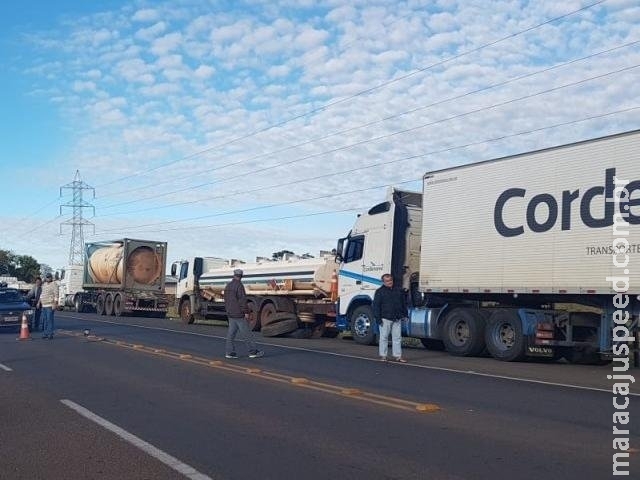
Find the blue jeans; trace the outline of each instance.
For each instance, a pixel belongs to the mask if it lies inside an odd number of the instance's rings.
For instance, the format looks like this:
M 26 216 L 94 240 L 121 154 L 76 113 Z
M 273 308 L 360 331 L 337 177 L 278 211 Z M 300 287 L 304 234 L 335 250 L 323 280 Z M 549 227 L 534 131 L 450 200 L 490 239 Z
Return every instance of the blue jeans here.
M 228 354 L 236 352 L 235 347 L 235 339 L 239 331 L 245 343 L 249 352 L 256 352 L 257 348 L 250 329 L 248 320 L 242 317 L 240 318 L 236 318 L 228 317 L 229 326 L 226 339 L 226 354 Z
M 388 354 L 388 341 L 389 335 L 391 332 L 392 340 L 392 356 L 397 359 L 402 357 L 401 346 L 401 329 L 402 323 L 400 320 L 394 321 L 386 319 L 382 319 L 382 323 L 379 327 L 379 355 L 386 358 Z
M 41 319 L 42 308 L 35 308 L 34 311 L 33 321 L 32 325 L 33 331 L 38 331 L 42 330 Z
M 43 307 L 42 310 L 41 315 L 43 322 L 43 337 L 53 336 L 54 326 L 54 311 L 52 307 Z

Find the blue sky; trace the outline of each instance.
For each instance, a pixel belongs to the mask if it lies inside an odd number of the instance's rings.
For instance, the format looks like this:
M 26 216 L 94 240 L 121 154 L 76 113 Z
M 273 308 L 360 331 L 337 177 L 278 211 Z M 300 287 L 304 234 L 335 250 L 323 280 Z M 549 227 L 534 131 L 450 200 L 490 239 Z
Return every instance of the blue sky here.
M 113 1 L 24 2 L 6 7 L 0 20 L 0 88 L 4 115 L 0 115 L 2 192 L 0 247 L 58 268 L 67 263 L 71 238 L 70 217 L 71 190 L 59 188 L 72 182 L 76 173 L 96 191 L 84 190 L 84 199 L 96 209 L 83 209 L 84 218 L 95 226 L 83 229 L 86 242 L 127 237 L 168 241 L 170 261 L 197 254 L 249 260 L 283 249 L 312 254 L 334 247 L 337 238 L 347 233 L 357 212 L 382 200 L 389 184 L 417 190 L 426 171 L 639 128 L 640 4 L 631 0 L 583 1 L 341 1 Z

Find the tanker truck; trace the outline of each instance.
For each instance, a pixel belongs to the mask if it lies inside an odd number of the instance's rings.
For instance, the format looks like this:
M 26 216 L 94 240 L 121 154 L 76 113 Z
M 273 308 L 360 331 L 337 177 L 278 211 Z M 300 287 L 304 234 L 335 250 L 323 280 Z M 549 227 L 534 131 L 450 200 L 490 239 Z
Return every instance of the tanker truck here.
M 158 317 L 165 317 L 169 305 L 165 292 L 165 277 L 167 246 L 165 242 L 151 241 L 125 238 L 111 241 L 85 243 L 82 291 L 75 293 L 74 304 L 76 312 L 94 311 L 100 315 L 112 315 L 119 316 L 127 314 L 142 313 Z
M 224 288 L 232 278 L 234 269 L 241 268 L 244 273 L 242 280 L 247 294 L 251 328 L 262 332 L 263 336 L 274 336 L 286 334 L 297 337 L 309 337 L 313 335 L 333 336 L 337 334 L 335 319 L 335 306 L 337 282 L 335 255 L 321 252 L 319 258 L 303 258 L 293 255 L 286 255 L 278 261 L 259 256 L 253 264 L 235 260 L 227 260 L 217 257 L 196 257 L 172 263 L 171 273 L 178 278 L 176 292 L 176 307 L 183 322 L 189 324 L 198 319 L 224 317 Z
M 425 173 L 421 193 L 390 189 L 385 200 L 359 215 L 348 235 L 338 241 L 339 271 L 338 329 L 351 331 L 355 341 L 365 344 L 376 343 L 377 329 L 372 313 L 372 299 L 384 273 L 390 273 L 406 293 L 409 306 L 402 334 L 420 339 L 426 348 L 446 349 L 450 354 L 464 356 L 488 354 L 499 360 L 511 361 L 534 357 L 558 360 L 561 356 L 574 363 L 601 363 L 633 350 L 640 303 L 640 130 L 512 156 Z

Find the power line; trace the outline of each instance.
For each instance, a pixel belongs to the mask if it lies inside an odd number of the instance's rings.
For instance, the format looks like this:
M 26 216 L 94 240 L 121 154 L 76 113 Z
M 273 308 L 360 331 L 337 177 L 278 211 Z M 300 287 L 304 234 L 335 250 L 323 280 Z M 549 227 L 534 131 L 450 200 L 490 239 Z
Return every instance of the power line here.
M 216 167 L 208 167 L 207 169 L 176 178 L 117 192 L 102 197 L 111 197 L 123 194 L 128 194 L 143 189 L 190 178 L 206 172 L 215 171 L 249 161 L 271 156 L 334 137 L 349 133 L 410 114 L 425 110 L 455 100 L 461 99 L 477 93 L 483 92 L 541 74 L 605 54 L 640 43 L 640 39 L 628 43 L 604 50 L 585 56 L 522 75 L 457 95 L 439 100 L 435 102 L 373 121 L 346 129 L 334 132 L 300 143 L 282 148 L 277 150 L 264 153 Z M 141 210 L 144 211 L 196 202 L 181 202 L 181 203 Z M 122 204 L 107 205 L 103 208 L 111 208 Z
M 501 107 L 513 103 L 570 87 L 583 84 L 590 81 L 601 79 L 605 77 L 638 68 L 640 64 L 636 64 L 619 69 L 561 85 L 504 101 L 464 112 L 405 129 L 378 136 L 325 151 L 319 152 L 302 157 L 230 176 L 225 178 L 186 187 L 179 189 L 150 196 L 139 199 L 122 202 L 102 207 L 104 209 L 108 209 L 163 197 L 186 191 L 190 191 L 244 177 L 247 175 L 260 173 L 284 166 L 289 166 L 299 162 L 349 149 L 354 147 L 408 133 L 424 128 L 485 111 Z M 101 217 L 109 215 L 98 215 Z
M 504 140 L 510 138 L 537 133 L 543 131 L 593 120 L 623 113 L 628 113 L 640 109 L 640 106 L 633 106 L 625 109 L 588 116 L 581 119 L 564 122 L 538 128 L 525 130 L 507 135 L 503 135 L 475 142 L 471 142 L 438 150 L 366 166 L 357 167 L 345 172 L 339 172 L 339 174 L 347 173 L 383 165 L 388 165 L 404 161 L 445 153 L 449 153 L 453 151 Z M 382 186 L 369 187 L 347 192 L 336 192 L 311 199 L 302 199 L 273 205 L 256 207 L 207 215 L 180 220 L 172 220 L 137 226 L 138 228 L 184 222 L 225 215 L 236 213 L 243 213 L 261 209 L 278 207 L 290 204 L 301 203 L 318 199 L 337 196 L 349 193 L 355 193 L 378 188 Z M 166 229 L 150 230 L 146 232 L 163 232 L 177 230 L 181 230 L 187 227 L 183 226 L 174 228 Z M 235 225 L 235 223 L 222 224 L 203 226 L 192 227 L 194 228 L 211 228 L 221 226 Z M 423 178 L 420 178 L 398 182 L 394 182 L 394 184 L 414 182 Z M 281 218 L 295 218 L 304 217 L 304 215 L 289 217 L 279 217 L 271 220 L 277 220 Z M 99 233 L 107 233 L 111 231 L 121 231 L 122 229 L 115 230 L 104 230 Z M 243 223 L 251 223 L 254 221 L 244 221 Z M 266 221 L 261 219 L 256 221 Z M 387 184 L 383 186 L 391 186 Z

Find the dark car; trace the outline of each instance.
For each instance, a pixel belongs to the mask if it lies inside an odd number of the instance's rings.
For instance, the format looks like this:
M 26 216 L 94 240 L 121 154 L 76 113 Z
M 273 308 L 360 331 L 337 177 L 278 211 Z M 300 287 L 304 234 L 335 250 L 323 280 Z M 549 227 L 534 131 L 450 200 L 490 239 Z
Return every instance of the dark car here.
M 20 331 L 23 313 L 26 317 L 30 327 L 33 319 L 33 309 L 29 303 L 25 301 L 24 297 L 19 290 L 11 288 L 0 288 L 0 331 L 10 329 Z

